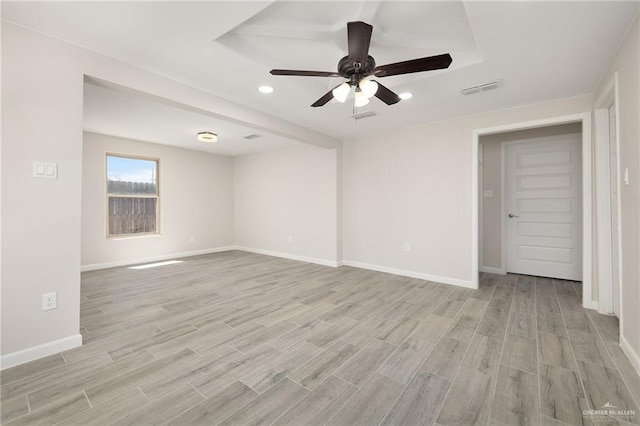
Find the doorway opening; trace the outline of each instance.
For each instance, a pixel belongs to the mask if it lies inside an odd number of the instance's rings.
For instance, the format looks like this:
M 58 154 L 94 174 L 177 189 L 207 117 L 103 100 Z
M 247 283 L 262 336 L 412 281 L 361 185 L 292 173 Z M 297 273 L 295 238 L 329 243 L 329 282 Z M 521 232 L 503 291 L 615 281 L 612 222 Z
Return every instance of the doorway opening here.
M 478 286 L 479 272 L 504 274 L 508 271 L 527 274 L 582 281 L 584 308 L 595 308 L 592 293 L 592 243 L 591 232 L 592 220 L 591 115 L 585 113 L 474 130 L 473 136 L 473 177 L 472 236 L 472 277 L 474 286 Z M 479 173 L 487 170 L 486 161 L 497 161 L 499 166 L 488 173 Z M 496 231 L 491 238 L 487 237 L 492 225 Z M 502 168 L 502 158 L 510 157 Z M 500 183 L 490 188 L 489 184 L 496 181 Z M 485 222 L 492 222 L 488 229 L 484 226 Z M 507 183 L 507 173 L 512 175 Z

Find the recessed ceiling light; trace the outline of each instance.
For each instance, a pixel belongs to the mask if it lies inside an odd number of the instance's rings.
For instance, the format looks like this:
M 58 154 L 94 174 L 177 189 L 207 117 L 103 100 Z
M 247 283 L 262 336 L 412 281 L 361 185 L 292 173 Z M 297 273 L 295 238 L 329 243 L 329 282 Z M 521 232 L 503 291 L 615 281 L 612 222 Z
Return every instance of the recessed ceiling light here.
M 402 100 L 406 100 L 411 99 L 413 95 L 409 92 L 407 92 L 399 94 L 399 96 Z
M 218 138 L 217 134 L 207 131 L 203 131 L 205 132 L 201 132 L 197 133 L 197 140 L 201 142 L 212 143 L 217 142 Z
M 261 93 L 268 94 L 274 92 L 274 88 L 270 86 L 264 85 L 262 87 L 261 85 L 258 89 Z

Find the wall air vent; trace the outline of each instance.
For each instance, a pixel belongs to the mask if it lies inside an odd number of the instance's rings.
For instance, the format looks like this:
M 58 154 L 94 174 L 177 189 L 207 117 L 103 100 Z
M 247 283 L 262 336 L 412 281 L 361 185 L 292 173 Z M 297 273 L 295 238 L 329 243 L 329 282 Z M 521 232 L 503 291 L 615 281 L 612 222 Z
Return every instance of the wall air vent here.
M 250 140 L 255 139 L 260 137 L 260 135 L 256 134 L 249 134 L 249 135 L 242 137 L 245 139 Z
M 503 85 L 502 79 L 492 81 L 488 82 L 474 86 L 462 89 L 461 92 L 464 95 L 468 95 L 478 93 L 484 91 L 495 89 Z
M 374 111 L 368 111 L 361 113 L 352 115 L 351 117 L 356 120 L 373 117 L 377 115 Z

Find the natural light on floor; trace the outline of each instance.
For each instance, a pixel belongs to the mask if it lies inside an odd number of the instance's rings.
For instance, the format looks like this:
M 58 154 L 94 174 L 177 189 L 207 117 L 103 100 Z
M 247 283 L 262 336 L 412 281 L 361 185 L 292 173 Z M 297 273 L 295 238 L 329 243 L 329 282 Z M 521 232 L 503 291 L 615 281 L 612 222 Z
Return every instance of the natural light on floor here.
M 168 265 L 180 263 L 184 262 L 180 260 L 170 260 L 168 261 L 160 262 L 141 265 L 129 267 L 129 269 L 146 269 L 151 268 Z

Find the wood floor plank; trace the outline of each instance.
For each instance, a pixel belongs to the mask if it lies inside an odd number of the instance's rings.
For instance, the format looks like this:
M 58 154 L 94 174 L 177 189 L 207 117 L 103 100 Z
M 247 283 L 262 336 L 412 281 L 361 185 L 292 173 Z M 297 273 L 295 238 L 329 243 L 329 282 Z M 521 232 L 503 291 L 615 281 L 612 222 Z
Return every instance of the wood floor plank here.
M 307 339 L 306 341 L 320 348 L 325 348 L 341 337 L 349 331 L 356 327 L 360 322 L 346 317 L 345 316 L 328 328 L 317 332 Z
M 183 366 L 200 357 L 189 349 L 184 349 L 176 354 L 144 365 L 133 370 L 116 376 L 86 389 L 85 393 L 93 405 L 97 405 L 129 389 L 143 384 L 154 376 L 168 374 L 172 371 L 175 371 Z
M 467 342 L 470 342 L 473 337 L 475 333 L 476 328 L 479 322 L 479 319 L 471 316 L 466 315 L 462 315 L 457 318 L 453 320 L 452 324 L 446 334 L 448 337 Z
M 436 422 L 443 426 L 456 425 L 484 424 L 488 421 L 490 409 L 491 395 L 494 378 L 490 376 L 465 367 L 462 367 L 454 380 L 444 401 Z
M 146 397 L 152 401 L 156 400 L 168 393 L 178 388 L 193 382 L 199 378 L 210 373 L 221 365 L 225 363 L 233 362 L 241 357 L 241 353 L 229 346 L 225 346 L 201 358 L 194 359 L 194 362 L 175 372 L 175 373 L 152 379 L 139 387 Z
M 313 391 L 296 404 L 278 419 L 273 425 L 282 426 L 321 425 L 325 423 L 343 406 L 345 401 L 349 400 L 358 388 L 344 381 L 333 376 L 329 376 L 326 380 Z
M 490 300 L 485 312 L 478 326 L 476 333 L 500 339 L 503 338 L 506 328 L 508 322 L 510 306 L 510 301 L 499 298 L 494 298 Z
M 588 333 L 584 333 L 579 331 L 569 330 L 568 332 L 570 341 L 574 351 L 576 359 L 608 367 L 615 368 L 615 365 L 599 336 Z
M 61 399 L 38 410 L 33 411 L 26 415 L 22 416 L 6 424 L 11 426 L 24 425 L 49 424 L 54 424 L 90 408 L 89 403 L 83 393 L 79 393 L 75 395 Z
M 502 363 L 505 365 L 535 374 L 537 374 L 537 360 L 536 339 L 513 334 L 507 333 L 505 340 L 502 357 Z
M 429 372 L 452 381 L 462 362 L 469 343 L 447 337 L 443 337 L 433 349 L 419 369 L 420 372 Z
M 519 370 L 505 366 L 501 366 L 499 371 L 498 376 L 491 414 L 492 418 L 501 422 L 507 425 L 529 425 L 536 426 L 540 424 L 539 411 L 539 391 L 537 374 L 532 374 Z
M 262 393 L 277 383 L 290 373 L 310 360 L 320 352 L 320 349 L 309 343 L 304 342 L 299 345 L 282 354 L 270 363 L 265 363 L 260 369 L 242 377 L 241 381 L 260 393 Z
M 116 376 L 141 367 L 156 361 L 147 351 L 139 351 L 141 352 L 132 353 L 117 361 L 94 369 L 90 372 L 81 375 L 71 376 L 60 382 L 49 385 L 28 394 L 28 398 L 31 409 L 34 410 L 49 404 L 52 400 L 78 393 L 83 390 L 109 380 Z
M 344 380 L 357 386 L 360 386 L 369 379 L 369 378 L 390 355 L 396 348 L 396 346 L 380 340 L 375 339 L 359 351 L 339 368 L 334 375 Z
M 402 384 L 380 374 L 376 373 L 370 380 L 353 395 L 336 415 L 328 421 L 327 425 L 338 426 L 350 425 L 355 426 L 367 426 L 380 423 L 404 388 Z
M 301 343 L 318 331 L 324 330 L 328 329 L 331 325 L 323 321 L 316 319 L 310 321 L 300 325 L 296 328 L 287 333 L 284 334 L 271 341 L 269 344 L 282 351 L 286 351 L 292 347 Z
M 55 369 L 65 365 L 65 361 L 61 354 L 55 354 L 43 358 L 20 365 L 10 368 L 5 369 L 0 371 L 0 383 L 7 384 L 36 375 L 40 374 L 42 371 Z
M 629 410 L 634 411 L 637 415 L 623 416 L 623 419 L 640 425 L 640 412 L 637 405 L 633 399 L 626 386 L 621 385 L 622 379 L 617 371 L 613 369 L 583 361 L 579 361 L 578 364 L 588 403 L 596 409 L 601 409 L 604 405 L 608 403 L 616 407 L 620 410 Z
M 146 404 L 142 407 L 134 412 L 117 421 L 117 425 L 128 426 L 136 426 L 144 424 L 161 424 L 191 408 L 195 405 L 204 400 L 204 397 L 191 386 L 182 386 L 154 402 Z
M 582 414 L 584 410 L 589 409 L 577 372 L 575 372 L 551 365 L 541 363 L 539 376 L 540 384 L 540 395 L 541 413 L 553 419 L 559 420 L 572 425 L 579 425 L 583 424 L 584 418 Z
M 210 397 L 239 379 L 244 376 L 249 375 L 263 368 L 264 364 L 272 362 L 282 355 L 280 351 L 268 345 L 263 345 L 248 353 L 220 364 L 194 379 L 189 383 L 193 386 L 206 397 Z
M 230 345 L 239 350 L 245 353 L 255 348 L 287 333 L 298 327 L 296 325 L 287 321 L 282 321 L 278 323 L 264 328 L 254 333 L 229 343 Z
M 403 342 L 385 362 L 380 368 L 379 372 L 402 383 L 408 383 L 439 338 L 446 330 L 451 320 L 442 317 L 431 315 L 414 334 Z
M 510 314 L 508 330 L 510 333 L 519 335 L 530 338 L 536 338 L 536 326 L 535 317 L 532 315 L 525 314 L 518 312 L 511 312 Z
M 268 425 L 272 423 L 292 406 L 308 394 L 308 390 L 286 378 L 250 402 L 241 410 L 226 419 L 221 425 L 228 426 L 244 424 L 259 425 Z
M 308 389 L 313 390 L 317 387 L 328 377 L 360 349 L 353 345 L 341 341 L 337 341 L 308 362 L 292 372 L 289 376 L 291 379 Z
M 571 347 L 571 345 L 568 338 L 545 332 L 540 332 L 538 338 L 540 362 L 557 366 L 572 370 L 577 371 L 577 366 Z
M 566 328 L 569 330 L 573 330 L 580 331 L 585 333 L 589 333 L 596 334 L 597 330 L 590 319 L 589 315 L 587 314 L 586 310 L 581 308 L 580 310 L 563 310 L 563 315 L 565 322 Z
M 497 374 L 503 343 L 503 339 L 497 339 L 482 335 L 476 334 L 472 340 L 463 361 L 462 365 L 484 374 L 496 376 Z
M 259 394 L 251 389 L 240 381 L 236 381 L 218 393 L 208 398 L 177 416 L 167 423 L 168 426 L 207 425 L 217 424 L 226 418 L 242 409 L 247 404 L 259 396 Z
M 148 401 L 136 387 L 99 405 L 91 408 L 80 413 L 65 420 L 64 423 L 68 425 L 105 425 L 112 424 L 121 419 L 145 405 Z
M 0 418 L 0 423 L 4 424 L 19 417 L 29 413 L 29 408 L 26 395 L 25 395 L 10 399 L 1 401 Z
M 403 342 L 419 325 L 420 321 L 410 317 L 403 317 L 392 322 L 393 323 L 377 336 L 379 339 L 397 346 Z
M 450 385 L 449 381 L 436 375 L 420 371 L 414 377 L 400 396 L 389 413 L 381 424 L 384 425 L 429 425 L 433 423 L 449 389 Z
M 548 313 L 543 314 L 545 315 L 538 315 L 536 319 L 537 319 L 537 323 L 538 331 L 543 331 L 549 333 L 555 334 L 563 337 L 567 337 L 567 332 L 562 315 L 558 314 Z

